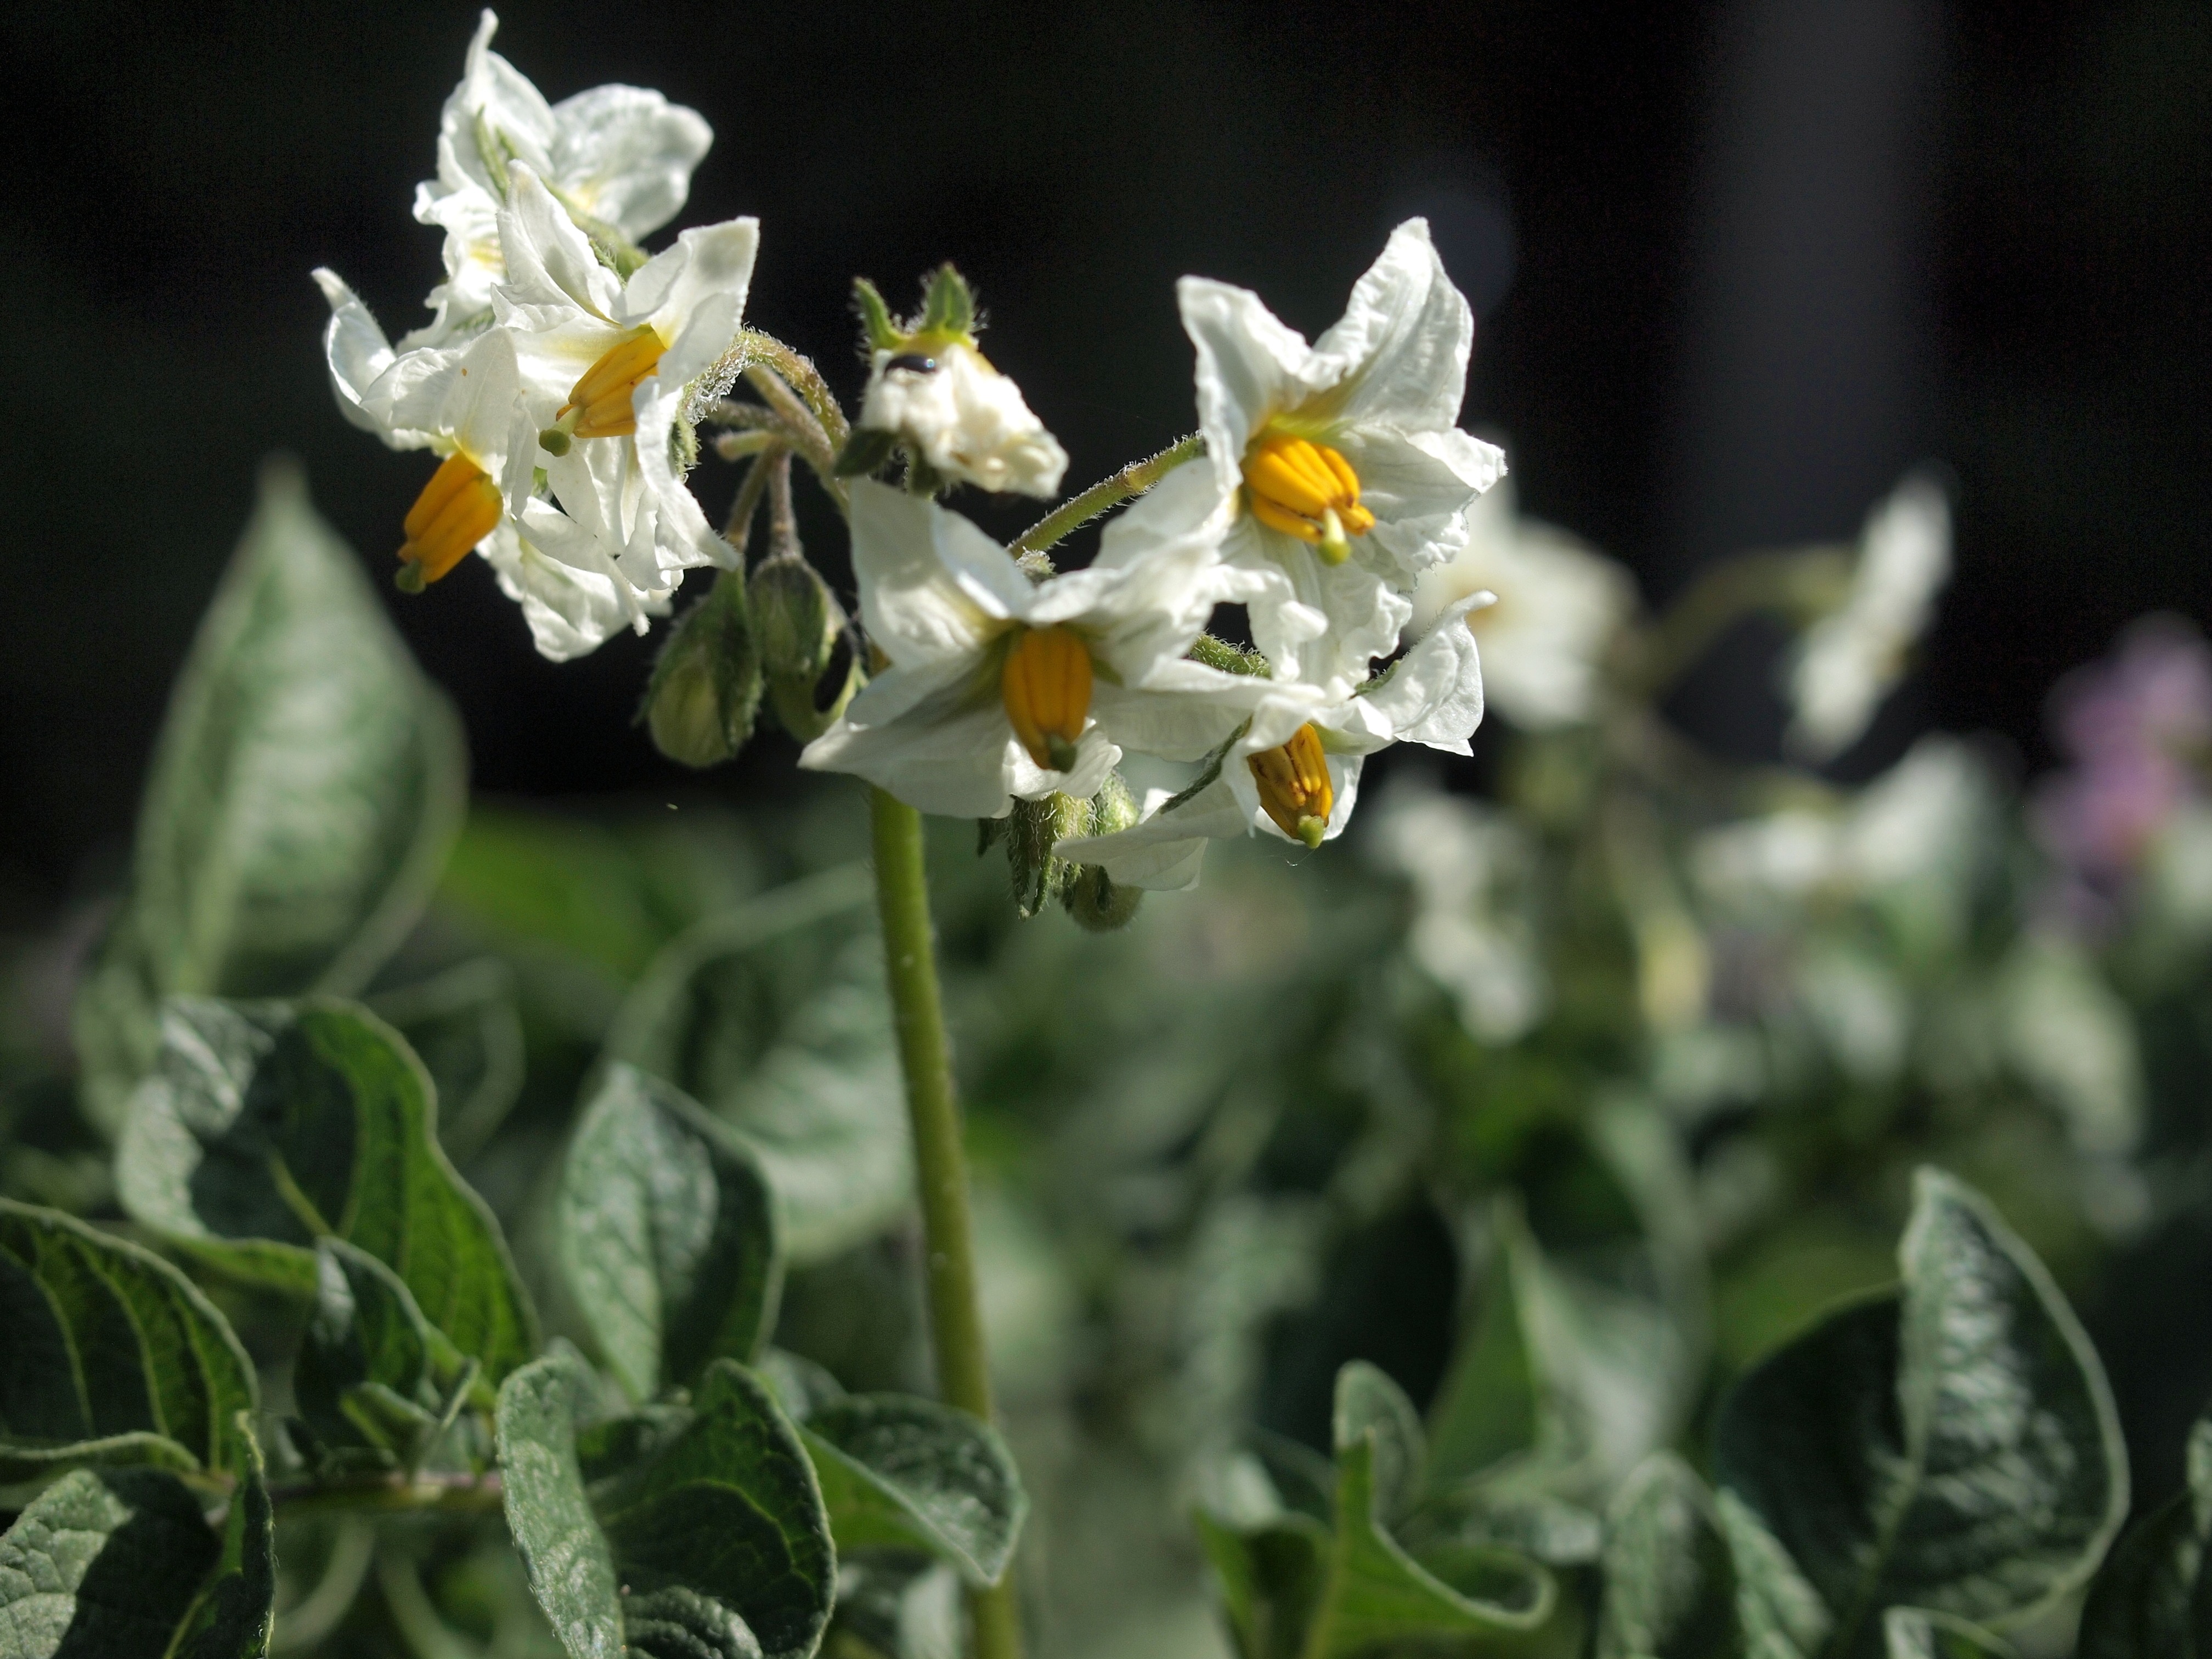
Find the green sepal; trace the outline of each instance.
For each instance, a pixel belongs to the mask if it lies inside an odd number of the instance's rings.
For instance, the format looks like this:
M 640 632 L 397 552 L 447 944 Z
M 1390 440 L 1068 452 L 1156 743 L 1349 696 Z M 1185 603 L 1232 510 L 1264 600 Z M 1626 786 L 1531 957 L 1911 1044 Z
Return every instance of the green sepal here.
M 861 321 L 869 351 L 897 351 L 906 337 L 894 323 L 878 289 L 866 277 L 855 277 L 854 286 L 854 306 Z
M 875 428 L 856 427 L 851 430 L 833 465 L 833 476 L 840 477 L 873 476 L 889 465 L 900 441 L 896 433 Z
M 946 262 L 932 276 L 917 334 L 926 337 L 971 342 L 975 330 L 975 308 L 970 287 L 951 263 Z

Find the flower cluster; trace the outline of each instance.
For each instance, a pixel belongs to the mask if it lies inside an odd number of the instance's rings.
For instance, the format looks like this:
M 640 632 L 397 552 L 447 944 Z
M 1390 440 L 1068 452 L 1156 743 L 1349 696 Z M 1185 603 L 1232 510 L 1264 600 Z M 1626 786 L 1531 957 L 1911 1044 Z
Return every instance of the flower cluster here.
M 1316 848 L 1345 827 L 1365 755 L 1402 740 L 1465 754 L 1484 701 L 1469 613 L 1491 596 L 1468 590 L 1427 611 L 1409 644 L 1416 582 L 1467 549 L 1478 499 L 1504 471 L 1499 451 L 1456 428 L 1474 322 L 1418 220 L 1398 228 L 1336 325 L 1310 344 L 1244 289 L 1186 277 L 1178 299 L 1196 356 L 1198 434 L 1057 513 L 1009 549 L 936 500 L 957 486 L 1051 497 L 1067 457 L 979 345 L 973 297 L 950 265 L 932 280 L 921 313 L 896 321 L 871 283 L 856 284 L 869 380 L 851 428 L 807 361 L 743 323 L 758 233 L 750 218 L 688 230 L 650 256 L 640 243 L 677 214 L 712 135 L 701 118 L 647 90 L 604 86 L 553 106 L 489 46 L 497 21 L 486 11 L 441 122 L 435 179 L 419 187 L 416 217 L 445 230 L 445 279 L 428 296 L 434 319 L 394 344 L 338 276 L 316 272 L 331 307 L 325 353 L 342 411 L 396 449 L 429 449 L 441 461 L 405 520 L 399 585 L 415 592 L 480 551 L 550 658 L 580 655 L 627 623 L 642 634 L 690 568 L 714 565 L 738 575 L 678 625 L 647 701 L 656 741 L 695 765 L 726 757 L 748 736 L 764 687 L 810 769 L 856 773 L 922 811 L 1000 820 L 1025 803 L 1053 869 L 1091 870 L 1089 891 L 1188 885 L 1209 838 L 1259 831 Z M 787 495 L 791 458 L 807 460 L 849 521 L 861 636 L 802 560 Z M 686 482 L 702 450 L 754 462 L 726 534 L 710 528 Z M 1066 528 L 1133 495 L 1090 568 L 1060 574 L 1043 553 Z M 1156 790 L 1141 809 L 1115 770 L 1127 754 L 1194 768 L 1187 788 Z M 742 580 L 751 518 L 765 495 L 777 529 L 750 597 Z M 1256 652 L 1206 631 L 1219 606 L 1246 606 Z M 814 679 L 849 636 L 842 690 L 825 701 Z M 730 400 L 741 374 L 763 402 Z M 805 651 L 767 648 L 803 633 Z

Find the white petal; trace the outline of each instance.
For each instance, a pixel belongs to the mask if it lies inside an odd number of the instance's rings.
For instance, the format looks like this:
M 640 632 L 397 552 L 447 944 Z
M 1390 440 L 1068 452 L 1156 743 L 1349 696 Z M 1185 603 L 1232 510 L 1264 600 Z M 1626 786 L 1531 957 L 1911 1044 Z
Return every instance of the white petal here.
M 862 428 L 896 432 L 921 452 L 930 465 L 947 477 L 995 492 L 1012 492 L 1043 498 L 1056 493 L 1066 464 L 1066 453 L 1027 405 L 1016 383 L 966 345 L 953 343 L 936 351 L 932 369 L 896 367 L 893 353 L 877 351 L 859 422 Z
M 396 357 L 380 325 L 347 284 L 327 268 L 318 268 L 313 274 L 331 309 L 322 338 L 335 398 L 343 417 L 356 427 L 374 433 L 397 448 L 388 419 L 367 405 L 370 388 L 391 369 Z
M 1418 448 L 1443 463 L 1468 487 L 1479 495 L 1490 491 L 1506 477 L 1508 467 L 1503 449 L 1454 427 L 1439 431 L 1417 430 L 1407 432 L 1409 441 Z
M 597 316 L 611 319 L 621 293 L 615 276 L 599 262 L 588 241 L 533 171 L 519 162 L 511 171 L 506 203 L 498 217 L 499 228 L 507 278 L 502 295 L 511 304 L 574 307 Z
M 463 78 L 446 100 L 441 114 L 438 153 L 441 182 L 452 191 L 473 184 L 499 195 L 505 181 L 483 152 L 478 127 L 503 140 L 514 157 L 541 171 L 549 167 L 556 131 L 552 112 L 534 85 L 489 46 L 497 27 L 497 17 L 488 9 L 481 13 L 478 28 L 466 52 Z
M 1237 495 L 1233 486 L 1224 493 L 1216 471 L 1200 456 L 1172 470 L 1153 489 L 1107 523 L 1092 568 L 1116 568 L 1194 543 L 1216 549 L 1235 520 Z
M 1377 260 L 1354 286 L 1344 317 L 1316 342 L 1308 379 L 1331 390 L 1322 405 L 1335 418 L 1354 425 L 1381 422 L 1408 431 L 1448 429 L 1457 421 L 1474 336 L 1474 318 L 1466 301 L 1451 283 L 1432 247 L 1425 220 L 1413 219 L 1396 228 Z
M 1465 544 L 1465 514 L 1479 494 L 1450 465 L 1403 434 L 1390 428 L 1348 428 L 1338 435 L 1338 445 L 1359 477 L 1362 504 L 1375 514 L 1377 522 L 1366 535 L 1353 539 L 1353 560 L 1376 571 L 1395 586 L 1411 588 L 1420 572 L 1450 557 Z
M 696 313 L 711 299 L 725 300 L 732 319 L 729 336 L 712 343 L 702 362 L 685 363 L 681 377 L 687 380 L 726 349 L 735 331 L 734 318 L 742 313 L 757 253 L 758 224 L 754 218 L 744 217 L 711 226 L 685 229 L 674 246 L 656 256 L 633 275 L 624 289 L 617 315 L 625 323 L 649 322 L 676 351 Z
M 427 301 L 436 314 L 432 322 L 406 337 L 404 345 L 444 345 L 476 325 L 491 309 L 493 293 L 505 272 L 498 228 L 499 202 L 486 189 L 472 182 L 456 191 L 428 182 L 418 185 L 414 215 L 417 221 L 445 230 L 442 254 L 447 279 L 431 290 Z
M 1357 557 L 1334 566 L 1325 563 L 1305 542 L 1262 526 L 1248 517 L 1240 520 L 1221 544 L 1221 558 L 1255 577 L 1257 591 L 1248 600 L 1255 642 L 1271 664 L 1277 677 L 1328 686 L 1340 696 L 1369 678 L 1373 660 L 1393 653 L 1411 611 L 1410 601 Z
M 850 494 L 852 553 L 865 629 L 896 662 L 927 662 L 972 655 L 1030 605 L 1031 585 L 1004 550 L 964 517 L 878 482 L 855 479 Z
M 1017 757 L 1027 763 L 999 705 L 981 703 L 953 718 L 931 722 L 902 720 L 878 726 L 857 726 L 848 716 L 802 750 L 799 764 L 805 769 L 860 775 L 920 811 L 951 817 L 996 817 L 1009 811 Z
M 1441 616 L 1437 626 L 1404 655 L 1385 684 L 1360 700 L 1398 741 L 1417 742 L 1457 755 L 1469 753 L 1468 739 L 1480 722 L 1485 705 L 1476 637 L 1465 622 L 1469 612 L 1490 602 L 1489 594 L 1477 594 L 1459 601 Z
M 1304 338 L 1276 319 L 1255 293 L 1211 280 L 1187 276 L 1177 283 L 1178 302 L 1184 326 L 1196 349 L 1195 380 L 1200 425 L 1207 441 L 1207 457 L 1225 494 L 1241 485 L 1242 460 L 1251 435 L 1272 416 L 1304 401 L 1306 392 L 1302 378 L 1311 355 Z
M 555 130 L 548 175 L 578 210 L 612 227 L 635 243 L 675 217 L 687 198 L 690 175 L 712 143 L 712 129 L 695 111 L 672 104 L 658 92 L 611 83 L 564 99 L 550 111 Z
M 626 625 L 644 632 L 648 614 L 665 613 L 668 596 L 662 594 L 641 600 L 610 567 L 596 572 L 569 562 L 580 551 L 573 522 L 540 501 L 526 517 L 527 538 L 510 520 L 478 550 L 493 566 L 501 589 L 520 605 L 539 653 L 551 660 L 566 661 L 587 653 Z M 568 558 L 556 557 L 550 550 L 558 539 Z

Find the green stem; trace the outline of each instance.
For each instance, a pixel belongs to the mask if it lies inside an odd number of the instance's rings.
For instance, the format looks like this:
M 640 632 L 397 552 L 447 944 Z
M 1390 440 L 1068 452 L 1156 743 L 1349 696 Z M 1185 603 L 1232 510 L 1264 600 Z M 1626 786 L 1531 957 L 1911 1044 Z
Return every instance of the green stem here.
M 940 1395 L 946 1402 L 987 1422 L 993 1417 L 991 1389 L 977 1294 L 966 1165 L 936 969 L 923 857 L 924 830 L 920 813 L 879 789 L 871 789 L 870 802 L 875 872 L 896 1031 L 907 1089 L 924 1231 L 927 1289 Z M 1020 1659 L 1020 1634 L 1010 1573 L 997 1587 L 969 1592 L 977 1659 Z
M 501 1477 L 495 1471 L 480 1476 L 454 1474 L 419 1474 L 410 1480 L 393 1474 L 323 1482 L 312 1480 L 272 1485 L 269 1493 L 272 1504 L 288 1516 L 325 1511 L 483 1513 L 499 1510 L 503 1503 Z
M 1632 647 L 1626 678 L 1632 690 L 1653 697 L 1658 696 L 1702 656 L 1729 626 L 1752 612 L 1767 611 L 1798 622 L 1821 614 L 1841 602 L 1851 578 L 1849 556 L 1837 550 L 1817 549 L 1790 552 L 1746 554 L 1709 567 Z
M 1028 529 L 1008 547 L 1014 556 L 1045 551 L 1079 527 L 1119 503 L 1149 491 L 1170 471 L 1202 453 L 1206 444 L 1202 434 L 1192 434 L 1150 458 L 1128 465 L 1059 507 Z

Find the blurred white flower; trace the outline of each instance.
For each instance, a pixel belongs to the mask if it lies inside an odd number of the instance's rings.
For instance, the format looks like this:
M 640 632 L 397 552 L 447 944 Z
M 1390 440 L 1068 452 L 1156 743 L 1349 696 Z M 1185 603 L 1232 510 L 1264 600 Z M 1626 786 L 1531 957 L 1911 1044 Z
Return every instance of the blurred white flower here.
M 712 530 L 686 485 L 692 420 L 699 402 L 720 395 L 738 370 L 732 356 L 757 249 L 757 222 L 747 217 L 682 232 L 677 242 L 623 280 L 605 266 L 541 179 L 518 161 L 498 220 L 508 276 L 492 295 L 500 329 L 512 332 L 546 454 L 542 465 L 561 504 L 611 547 L 620 571 L 641 592 L 672 587 L 687 568 L 728 562 L 729 545 Z
M 1174 891 L 1195 885 L 1207 841 L 1261 833 L 1315 848 L 1342 833 L 1354 808 L 1364 757 L 1398 741 L 1413 742 L 1462 756 L 1481 717 L 1483 691 L 1476 647 L 1463 620 L 1480 597 L 1462 601 L 1388 672 L 1347 696 L 1332 696 L 1328 689 L 1298 682 L 1247 680 L 1262 693 L 1245 726 L 1191 786 L 1173 797 L 1155 793 L 1139 824 L 1111 835 L 1062 841 L 1054 850 L 1064 860 L 1102 866 L 1117 884 Z
M 1958 739 L 1938 735 L 1923 738 L 1900 762 L 1837 811 L 1795 806 L 1710 832 L 1695 842 L 1691 860 L 1699 887 L 1712 900 L 1735 906 L 1756 906 L 1765 902 L 1855 897 L 1887 890 L 1930 889 L 1959 895 L 1986 849 L 1996 809 L 1993 787 L 1985 766 Z
M 1485 590 L 1495 594 L 1497 603 L 1470 616 L 1469 622 L 1481 648 L 1486 692 L 1491 707 L 1524 729 L 1542 730 L 1587 720 L 1595 713 L 1603 654 L 1636 603 L 1633 582 L 1622 567 L 1556 528 L 1516 514 L 1511 480 L 1503 478 L 1466 509 L 1466 544 L 1451 558 L 1421 573 L 1413 594 L 1412 632 L 1424 635 L 1445 608 L 1456 600 Z
M 1409 945 L 1419 965 L 1455 996 L 1465 1029 L 1484 1042 L 1505 1044 L 1522 1036 L 1540 1018 L 1549 1004 L 1549 989 L 1528 898 L 1538 860 L 1529 833 L 1493 806 L 1439 791 L 1431 780 L 1408 781 L 1391 786 L 1378 809 L 1371 845 L 1379 862 L 1410 879 L 1415 903 Z
M 1472 311 L 1444 272 L 1421 219 L 1402 224 L 1353 290 L 1344 317 L 1312 344 L 1272 314 L 1256 294 L 1218 282 L 1186 276 L 1177 288 L 1183 323 L 1196 349 L 1197 406 L 1208 453 L 1130 509 L 1130 516 L 1210 528 L 1226 562 L 1245 579 L 1236 596 L 1250 605 L 1254 639 L 1279 676 L 1328 686 L 1341 697 L 1367 678 L 1372 661 L 1394 651 L 1411 609 L 1404 595 L 1421 571 L 1450 556 L 1464 540 L 1466 508 L 1504 472 L 1502 452 L 1455 428 L 1474 332 Z
M 1183 659 L 1215 604 L 1210 551 L 1201 541 L 1135 550 L 1110 541 L 1093 565 L 1035 585 L 1003 549 L 963 516 L 878 482 L 856 478 L 850 496 L 853 557 L 867 635 L 891 658 L 831 729 L 802 751 L 803 768 L 857 774 L 923 811 L 980 818 L 1003 816 L 1013 798 L 1096 794 L 1126 747 L 1176 760 L 1195 761 L 1222 743 L 1268 683 L 1210 669 Z
M 402 344 L 441 343 L 487 319 L 495 288 L 506 276 L 496 216 L 507 194 L 510 163 L 527 165 L 586 233 L 631 249 L 676 216 L 686 200 L 690 174 L 712 143 L 712 129 L 696 112 L 671 104 L 658 92 L 616 84 L 593 88 L 550 106 L 535 86 L 489 46 L 499 20 L 487 9 L 467 52 L 463 76 L 444 105 L 437 147 L 437 179 L 417 185 L 415 217 L 445 230 L 447 280 L 429 295 L 435 319 Z
M 1796 714 L 1786 737 L 1793 753 L 1823 761 L 1844 750 L 1863 733 L 1881 703 L 1903 675 L 1909 650 L 1931 621 L 1935 598 L 1948 579 L 1951 568 L 1951 522 L 1948 498 L 1933 477 L 1911 474 L 1870 514 L 1862 535 L 1851 587 L 1842 608 L 1810 627 L 1787 665 L 1787 690 Z
M 1066 452 L 1029 408 L 1014 380 L 994 368 L 969 340 L 933 341 L 923 335 L 904 342 L 898 349 L 876 349 L 858 426 L 862 429 L 893 432 L 914 447 L 930 467 L 947 477 L 989 489 L 1048 498 L 1057 491 L 1067 462 Z

